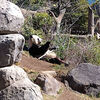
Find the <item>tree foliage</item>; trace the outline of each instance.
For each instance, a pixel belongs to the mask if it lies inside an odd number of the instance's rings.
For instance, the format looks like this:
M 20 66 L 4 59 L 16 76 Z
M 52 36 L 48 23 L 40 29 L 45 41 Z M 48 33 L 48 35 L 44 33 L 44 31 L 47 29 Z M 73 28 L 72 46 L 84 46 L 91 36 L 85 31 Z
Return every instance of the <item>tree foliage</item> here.
M 40 12 L 42 13 L 36 13 L 35 15 L 31 16 L 30 16 L 26 19 L 23 27 L 23 31 L 24 35 L 26 38 L 26 40 L 29 36 L 30 35 L 34 34 L 39 36 L 42 37 L 42 35 L 46 34 L 46 33 L 50 32 L 51 27 L 50 29 L 51 25 L 52 27 L 53 21 L 53 20 L 49 14 L 45 12 Z
M 88 6 L 89 6 L 87 1 L 85 0 L 79 0 L 75 1 L 77 0 L 72 0 L 71 5 L 69 8 L 69 9 L 66 13 L 63 20 L 63 26 L 66 26 L 68 28 L 63 27 L 63 30 L 65 30 L 65 32 L 70 30 L 68 29 L 74 30 L 78 30 L 76 29 L 81 30 L 86 30 L 87 32 L 88 22 Z
M 52 19 L 48 13 L 44 12 L 40 13 L 37 13 L 34 15 L 32 21 L 34 30 L 35 29 L 43 29 L 44 27 L 48 30 L 49 30 L 49 26 L 53 25 L 52 24 L 53 19 Z
M 62 9 L 66 9 L 66 12 L 61 23 L 61 32 L 64 33 L 68 32 L 70 28 L 71 29 L 74 29 L 75 26 L 75 30 L 77 25 L 78 25 L 78 28 L 81 29 L 88 31 L 87 30 L 87 22 L 88 12 L 87 7 L 88 9 L 88 4 L 87 0 L 10 0 L 13 2 L 17 4 L 17 5 L 26 9 L 36 10 L 41 9 L 44 7 L 49 7 L 51 11 L 53 11 L 56 17 L 57 16 L 58 16 L 60 12 Z M 45 17 L 45 15 L 43 14 L 37 14 L 37 19 L 36 16 L 33 18 L 38 20 L 37 24 L 38 23 L 39 24 L 35 27 L 41 27 L 41 22 L 43 26 L 43 22 L 45 25 L 45 21 L 47 22 L 49 17 L 47 19 L 47 15 L 45 20 L 44 22 L 42 19 L 42 23 L 39 16 L 41 15 L 41 16 Z M 46 26 L 49 26 L 47 25 L 48 23 L 47 24 L 46 22 Z M 55 23 L 54 25 L 56 25 Z
M 39 8 L 44 6 L 47 0 L 10 0 L 17 5 L 22 8 L 33 10 L 35 10 L 39 9 Z

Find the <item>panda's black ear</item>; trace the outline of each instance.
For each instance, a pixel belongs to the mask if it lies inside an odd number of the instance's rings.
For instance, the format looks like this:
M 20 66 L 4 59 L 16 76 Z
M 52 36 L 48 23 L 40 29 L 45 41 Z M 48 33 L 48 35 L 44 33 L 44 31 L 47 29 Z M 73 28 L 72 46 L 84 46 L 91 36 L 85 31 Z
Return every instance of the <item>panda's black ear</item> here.
M 30 35 L 30 38 L 32 38 L 32 35 Z

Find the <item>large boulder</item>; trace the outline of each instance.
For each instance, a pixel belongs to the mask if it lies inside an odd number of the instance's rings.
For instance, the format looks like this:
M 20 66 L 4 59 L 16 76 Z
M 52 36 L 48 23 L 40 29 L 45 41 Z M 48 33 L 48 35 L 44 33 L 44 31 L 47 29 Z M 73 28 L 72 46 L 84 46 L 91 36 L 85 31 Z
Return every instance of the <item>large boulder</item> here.
M 91 95 L 98 97 L 100 92 L 100 66 L 93 65 L 89 63 L 81 63 L 83 64 L 79 64 L 76 68 L 73 69 L 67 74 L 65 82 L 67 80 L 70 87 L 74 90 L 78 91 L 78 92 L 86 94 Z
M 39 86 L 38 86 L 30 81 L 28 78 L 28 77 L 24 70 L 14 65 L 12 66 L 7 67 L 3 68 L 0 68 L 0 100 L 43 100 L 43 98 L 41 94 L 41 92 Z
M 22 80 L 29 77 L 27 75 L 23 69 L 15 65 L 12 65 L 12 66 L 1 68 L 0 69 L 0 90 L 1 90 L 9 86 L 17 81 Z
M 4 89 L 0 91 L 0 100 L 43 100 L 43 98 L 41 94 L 39 86 L 37 86 L 37 85 L 32 83 L 29 79 L 25 78 L 27 79 L 25 79 L 18 81 L 15 83 Z
M 49 74 L 44 73 L 40 73 L 42 74 L 39 74 L 35 81 L 36 84 L 39 85 L 46 94 L 56 96 L 60 89 L 61 89 L 61 85 L 54 77 Z
M 0 35 L 0 67 L 8 66 L 13 64 L 19 61 L 20 59 L 24 44 L 24 40 L 25 41 L 23 36 L 19 34 L 11 34 L 7 35 Z
M 0 3 L 0 34 L 6 34 L 13 33 L 11 34 L 17 33 L 21 31 L 21 28 L 24 23 L 24 18 L 20 9 L 18 6 L 8 1 L 4 0 L 5 1 L 1 0 Z

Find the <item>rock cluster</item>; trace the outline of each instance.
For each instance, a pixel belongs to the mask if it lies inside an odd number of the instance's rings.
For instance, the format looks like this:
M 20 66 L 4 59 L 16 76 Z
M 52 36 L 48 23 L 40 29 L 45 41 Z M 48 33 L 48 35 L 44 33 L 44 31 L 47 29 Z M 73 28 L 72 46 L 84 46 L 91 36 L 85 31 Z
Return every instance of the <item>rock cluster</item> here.
M 8 1 L 4 0 L 0 0 L 0 100 L 43 100 L 43 98 L 41 94 L 39 86 L 36 86 L 38 85 L 32 83 L 28 78 L 28 77 L 25 71 L 21 68 L 13 64 L 20 61 L 21 57 L 21 55 L 23 48 L 25 40 L 23 36 L 20 34 L 19 34 L 21 30 L 21 26 L 22 26 L 24 22 L 24 18 L 19 8 L 14 4 Z
M 72 89 L 77 91 L 81 93 L 83 93 L 89 95 L 95 96 L 98 97 L 100 93 L 100 66 L 93 65 L 89 63 L 83 63 L 77 66 L 77 67 L 73 69 L 67 74 L 66 79 L 69 85 Z
M 56 96 L 61 88 L 61 83 L 58 81 L 53 77 L 55 74 L 55 72 L 53 71 L 49 72 L 51 71 L 44 72 L 46 71 L 42 72 L 43 73 L 39 74 L 35 81 L 36 84 L 39 85 L 44 92 L 49 95 Z

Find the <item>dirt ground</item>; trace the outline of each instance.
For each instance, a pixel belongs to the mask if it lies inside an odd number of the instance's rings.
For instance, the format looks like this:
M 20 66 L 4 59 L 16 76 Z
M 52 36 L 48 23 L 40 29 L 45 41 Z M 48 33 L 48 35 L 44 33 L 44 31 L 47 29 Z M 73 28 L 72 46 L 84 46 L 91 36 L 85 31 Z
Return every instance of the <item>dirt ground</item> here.
M 31 56 L 23 54 L 22 57 L 22 61 L 21 59 L 20 66 L 22 67 L 26 67 L 33 70 L 38 71 L 46 71 L 53 70 L 51 66 L 52 66 L 52 64 L 41 60 L 39 60 L 36 58 L 34 58 Z
M 33 70 L 37 72 L 45 71 L 49 71 L 54 70 L 52 66 L 53 65 L 45 61 L 39 60 L 28 55 L 24 54 L 23 53 L 22 59 L 19 64 L 20 67 L 22 67 L 26 68 L 30 70 Z M 57 94 L 59 95 L 55 97 L 46 95 L 45 93 L 44 96 L 44 100 L 100 100 L 100 98 L 97 99 L 93 97 L 89 97 L 83 94 L 78 93 L 74 91 L 73 91 L 68 87 L 66 88 L 63 84 L 63 89 L 61 93 Z

